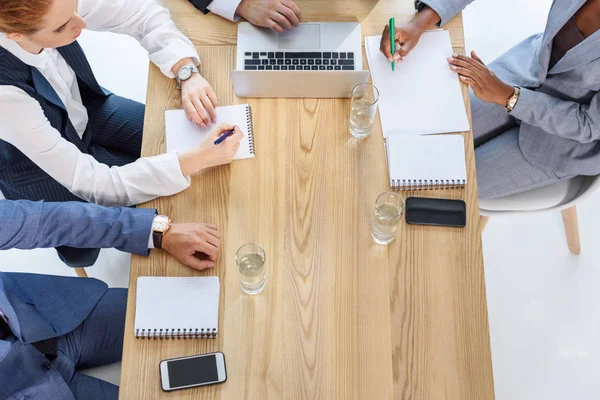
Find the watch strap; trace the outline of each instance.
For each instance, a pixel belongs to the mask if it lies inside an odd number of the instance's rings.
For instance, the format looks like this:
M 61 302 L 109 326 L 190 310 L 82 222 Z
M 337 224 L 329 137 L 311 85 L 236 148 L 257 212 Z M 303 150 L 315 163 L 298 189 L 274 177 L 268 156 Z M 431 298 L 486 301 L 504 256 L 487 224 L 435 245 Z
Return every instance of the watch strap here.
M 162 249 L 162 244 L 163 232 L 154 231 L 152 232 L 152 236 L 154 247 L 154 248 L 158 249 Z

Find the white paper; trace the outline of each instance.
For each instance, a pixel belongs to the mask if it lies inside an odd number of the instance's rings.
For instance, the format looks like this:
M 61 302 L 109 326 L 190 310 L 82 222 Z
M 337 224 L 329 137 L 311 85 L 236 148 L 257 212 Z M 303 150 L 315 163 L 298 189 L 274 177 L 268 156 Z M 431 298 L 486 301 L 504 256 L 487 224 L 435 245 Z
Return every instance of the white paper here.
M 218 321 L 220 286 L 219 277 L 152 277 L 146 276 L 137 278 L 137 285 L 135 323 L 134 333 L 143 330 L 150 331 L 163 329 L 163 331 L 180 329 L 201 330 L 218 332 Z
M 247 104 L 239 105 L 221 107 L 217 107 L 215 111 L 217 118 L 217 123 L 213 123 L 211 127 L 202 128 L 187 119 L 184 110 L 167 110 L 165 113 L 166 137 L 167 152 L 184 152 L 200 145 L 214 127 L 223 122 L 232 125 L 238 125 L 244 134 L 244 138 L 240 141 L 240 147 L 234 158 L 236 160 L 254 158 L 254 140 L 251 122 L 250 109 Z
M 463 99 L 458 75 L 450 69 L 447 58 L 452 56 L 453 51 L 449 34 L 447 30 L 437 30 L 424 33 L 416 47 L 400 63 L 396 63 L 395 71 L 392 72 L 390 63 L 380 51 L 381 36 L 370 36 L 365 38 L 366 50 L 373 82 L 379 91 L 379 108 L 384 138 L 392 134 L 428 134 L 466 131 L 470 129 Z
M 386 139 L 386 143 L 390 181 L 420 181 L 424 185 L 433 184 L 437 181 L 452 181 L 466 184 L 467 179 L 464 142 L 463 136 L 456 134 L 447 134 L 431 136 L 403 135 L 392 135 Z M 394 186 L 392 182 L 389 183 Z

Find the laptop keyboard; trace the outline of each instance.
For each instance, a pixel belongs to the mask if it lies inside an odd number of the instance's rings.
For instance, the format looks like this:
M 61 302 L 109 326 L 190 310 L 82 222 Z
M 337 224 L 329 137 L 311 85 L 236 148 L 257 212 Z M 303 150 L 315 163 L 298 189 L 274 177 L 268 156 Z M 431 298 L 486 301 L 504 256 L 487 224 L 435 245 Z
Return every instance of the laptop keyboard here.
M 355 70 L 354 52 L 245 52 L 244 63 L 244 70 L 294 70 L 298 71 L 305 70 Z

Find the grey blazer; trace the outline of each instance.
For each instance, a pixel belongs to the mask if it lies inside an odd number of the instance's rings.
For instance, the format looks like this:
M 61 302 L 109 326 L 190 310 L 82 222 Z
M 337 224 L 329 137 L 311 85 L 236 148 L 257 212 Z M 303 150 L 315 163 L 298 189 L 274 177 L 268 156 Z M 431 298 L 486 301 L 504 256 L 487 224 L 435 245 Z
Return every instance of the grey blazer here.
M 552 69 L 548 70 L 553 39 L 558 32 L 586 1 L 584 0 L 553 0 L 545 32 L 527 38 L 490 64 L 490 68 L 506 83 L 522 88 L 520 98 L 511 115 L 520 121 L 520 147 L 527 160 L 533 164 L 559 172 L 578 175 L 600 175 L 600 75 L 600 31 L 596 32 L 568 52 Z M 416 2 L 417 7 L 426 4 L 435 10 L 441 16 L 441 25 L 445 24 L 473 0 L 426 0 Z

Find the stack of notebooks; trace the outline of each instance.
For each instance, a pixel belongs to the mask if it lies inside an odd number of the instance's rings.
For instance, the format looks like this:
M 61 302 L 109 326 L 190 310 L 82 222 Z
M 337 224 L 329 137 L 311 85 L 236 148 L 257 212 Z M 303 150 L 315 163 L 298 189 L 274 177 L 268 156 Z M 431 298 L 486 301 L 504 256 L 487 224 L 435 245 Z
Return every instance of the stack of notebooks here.
M 463 187 L 467 182 L 464 143 L 462 135 L 455 134 L 434 135 L 443 133 L 469 131 L 470 127 L 465 109 L 461 88 L 457 74 L 450 69 L 447 60 L 453 52 L 448 31 L 437 30 L 424 33 L 416 47 L 392 71 L 389 61 L 379 51 L 381 36 L 365 37 L 365 46 L 374 84 L 379 90 L 379 111 L 386 148 L 390 185 L 393 190 L 406 190 Z

